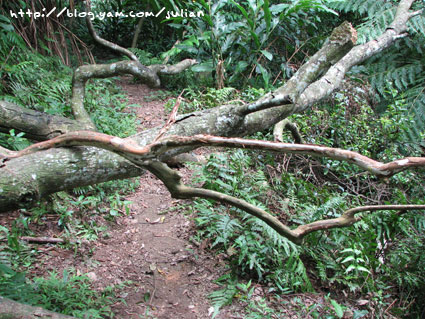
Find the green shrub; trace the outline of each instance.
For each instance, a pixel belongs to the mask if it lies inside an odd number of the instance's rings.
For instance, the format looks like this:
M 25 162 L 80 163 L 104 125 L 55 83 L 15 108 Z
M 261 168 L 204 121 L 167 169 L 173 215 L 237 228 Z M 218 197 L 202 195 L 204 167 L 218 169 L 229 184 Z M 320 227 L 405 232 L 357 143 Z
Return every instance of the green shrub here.
M 85 275 L 78 275 L 73 273 L 73 271 L 64 270 L 62 278 L 52 271 L 48 278 L 37 277 L 29 281 L 22 272 L 16 272 L 4 264 L 0 264 L 0 294 L 5 297 L 24 303 L 40 306 L 48 310 L 80 318 L 113 318 L 113 313 L 110 306 L 116 301 L 115 292 L 116 288 L 110 287 L 106 288 L 103 292 L 98 292 L 92 289 L 89 278 Z

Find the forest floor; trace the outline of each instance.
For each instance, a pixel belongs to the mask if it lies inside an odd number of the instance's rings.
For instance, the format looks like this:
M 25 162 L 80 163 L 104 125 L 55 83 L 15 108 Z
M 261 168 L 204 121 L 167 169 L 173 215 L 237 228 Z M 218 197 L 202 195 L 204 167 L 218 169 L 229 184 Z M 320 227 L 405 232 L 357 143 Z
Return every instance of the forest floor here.
M 57 246 L 40 247 L 38 260 L 31 271 L 33 275 L 45 276 L 50 270 L 61 274 L 64 269 L 74 268 L 77 273 L 87 274 L 95 288 L 102 289 L 108 286 L 125 284 L 118 297 L 126 302 L 119 301 L 112 307 L 118 319 L 133 318 L 192 319 L 210 318 L 213 310 L 208 295 L 219 287 L 214 281 L 229 270 L 224 260 L 209 250 L 207 242 L 195 243 L 189 239 L 195 232 L 193 219 L 187 215 L 183 206 L 191 203 L 174 200 L 159 180 L 148 172 L 140 177 L 140 185 L 136 192 L 129 195 L 125 199 L 132 202 L 129 214 L 121 216 L 108 225 L 107 235 L 80 247 L 77 253 Z M 131 107 L 126 111 L 136 113 L 140 122 L 140 130 L 147 129 L 164 123 L 167 119 L 163 101 L 148 97 L 154 97 L 158 92 L 141 85 L 132 83 L 130 78 L 123 77 L 119 83 L 123 90 L 128 95 L 129 105 L 137 104 L 141 107 Z M 326 303 L 323 293 L 316 294 L 298 294 L 296 305 L 292 300 L 293 296 L 286 296 L 287 300 L 285 309 L 280 308 L 280 318 L 299 318 L 298 312 L 300 305 L 307 307 L 313 304 Z M 216 318 L 245 318 L 242 304 L 234 301 L 233 305 L 224 307 Z M 266 287 L 255 285 L 253 297 L 259 299 L 266 297 Z M 47 227 L 40 236 L 59 236 L 57 227 Z M 189 178 L 190 172 L 187 168 L 183 167 L 179 169 L 184 178 Z

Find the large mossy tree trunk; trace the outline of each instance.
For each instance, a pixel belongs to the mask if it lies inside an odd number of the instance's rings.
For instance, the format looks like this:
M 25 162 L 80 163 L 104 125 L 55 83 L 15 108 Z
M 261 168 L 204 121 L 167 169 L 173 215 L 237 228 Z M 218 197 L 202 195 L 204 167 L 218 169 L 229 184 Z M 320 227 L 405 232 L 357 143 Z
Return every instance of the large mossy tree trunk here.
M 339 87 L 346 73 L 353 66 L 380 52 L 405 35 L 407 20 L 419 12 L 409 12 L 413 0 L 401 0 L 394 21 L 384 33 L 376 39 L 361 45 L 355 46 L 357 35 L 353 27 L 347 22 L 336 28 L 320 50 L 305 63 L 290 80 L 281 87 L 250 104 L 238 105 L 225 105 L 209 110 L 183 115 L 176 119 L 165 135 L 191 136 L 198 134 L 204 134 L 224 136 L 242 136 L 270 128 L 293 113 L 299 113 L 330 94 Z M 11 158 L 8 151 L 0 147 L 0 212 L 4 212 L 23 205 L 30 205 L 47 195 L 59 191 L 110 180 L 138 176 L 144 171 L 120 156 L 111 152 L 91 147 L 71 147 L 45 150 L 17 158 Z M 146 67 L 133 60 L 103 65 L 83 66 L 77 69 L 73 78 L 74 92 L 71 107 L 76 118 L 76 122 L 68 121 L 42 113 L 37 113 L 37 123 L 26 124 L 33 115 L 25 116 L 13 111 L 12 105 L 4 102 L 0 103 L 0 127 L 4 130 L 11 126 L 40 139 L 49 139 L 54 132 L 62 133 L 80 126 L 91 127 L 92 123 L 83 106 L 85 84 L 89 78 L 114 76 L 118 74 L 129 73 L 139 77 L 147 83 L 155 86 L 159 85 L 158 74 L 163 73 L 167 74 L 180 72 L 195 63 L 193 60 L 186 60 L 173 66 L 155 65 Z M 158 135 L 162 128 L 158 127 L 127 138 L 137 145 L 142 146 L 150 144 Z M 179 148 L 176 152 L 168 152 L 156 160 L 164 160 L 188 149 Z M 121 51 L 135 59 L 131 53 L 121 47 Z M 97 41 L 105 45 L 112 45 L 103 40 L 97 37 Z M 88 20 L 89 28 L 95 36 L 94 28 Z

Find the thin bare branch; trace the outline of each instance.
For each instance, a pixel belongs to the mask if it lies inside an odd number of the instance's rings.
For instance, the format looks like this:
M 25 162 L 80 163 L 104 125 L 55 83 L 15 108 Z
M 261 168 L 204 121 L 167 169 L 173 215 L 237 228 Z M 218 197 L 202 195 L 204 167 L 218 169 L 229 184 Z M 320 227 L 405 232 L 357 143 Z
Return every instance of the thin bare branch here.
M 86 19 L 86 23 L 90 34 L 97 43 L 110 49 L 116 52 L 124 55 L 134 61 L 139 62 L 139 60 L 136 55 L 127 49 L 124 48 L 116 44 L 106 40 L 102 38 L 97 34 L 95 30 L 89 14 L 87 14 Z M 86 9 L 87 13 L 90 13 L 91 11 L 90 1 L 86 1 Z
M 287 119 L 285 119 L 276 124 L 273 131 L 274 139 L 277 142 L 283 142 L 282 138 L 283 130 L 284 129 L 286 129 L 290 131 L 295 141 L 295 143 L 299 144 L 303 144 L 305 142 L 304 141 L 296 125 Z
M 300 244 L 301 243 L 298 239 L 297 235 L 293 233 L 289 227 L 283 224 L 275 217 L 263 210 L 241 199 L 218 192 L 206 189 L 189 187 L 182 183 L 180 175 L 165 164 L 158 161 L 154 161 L 146 166 L 147 169 L 161 180 L 170 192 L 173 197 L 176 198 L 185 199 L 197 197 L 216 200 L 222 203 L 225 203 L 243 210 L 252 215 L 262 220 L 275 230 L 281 235 L 296 243 Z
M 281 235 L 296 244 L 302 244 L 303 238 L 312 232 L 336 228 L 348 227 L 362 219 L 354 215 L 366 211 L 389 210 L 425 210 L 425 205 L 382 205 L 357 207 L 346 211 L 340 217 L 331 219 L 316 221 L 308 224 L 302 225 L 292 230 L 266 211 L 255 206 L 241 199 L 218 192 L 200 188 L 188 187 L 182 183 L 180 175 L 165 164 L 158 161 L 154 161 L 145 167 L 161 180 L 174 198 L 186 199 L 196 197 L 215 200 L 219 202 L 228 204 L 232 206 L 243 210 L 249 214 L 258 218 L 263 221 Z
M 137 61 L 124 61 L 108 64 L 84 65 L 77 68 L 74 73 L 72 83 L 72 94 L 71 107 L 75 119 L 85 125 L 86 129 L 91 130 L 95 130 L 95 127 L 89 115 L 84 107 L 85 91 L 85 86 L 88 79 L 95 78 L 106 78 L 119 75 L 130 74 L 136 77 L 137 79 L 151 87 L 160 87 L 160 81 L 158 73 L 173 74 L 181 72 L 197 62 L 194 60 L 188 59 L 180 62 L 175 65 L 158 65 L 146 67 Z
M 181 103 L 181 97 L 185 90 L 183 89 L 182 91 L 177 98 L 174 106 L 166 123 L 162 129 L 160 131 L 157 136 L 154 140 L 154 142 L 157 142 L 160 138 L 164 137 L 163 136 L 168 130 L 176 120 L 178 109 Z
M 374 206 L 363 206 L 352 208 L 344 212 L 341 216 L 337 218 L 317 221 L 307 224 L 299 226 L 295 229 L 293 231 L 298 238 L 302 238 L 311 233 L 317 231 L 334 228 L 339 228 L 348 227 L 361 220 L 361 218 L 354 215 L 359 213 L 368 211 L 395 210 L 399 211 L 418 210 L 425 210 L 425 205 L 376 205 Z
M 21 151 L 13 153 L 9 158 L 21 156 L 54 147 L 65 146 L 94 146 L 114 152 L 126 158 L 136 165 L 149 170 L 163 182 L 174 198 L 189 198 L 198 197 L 216 200 L 237 207 L 262 220 L 284 237 L 297 244 L 301 244 L 304 236 L 312 232 L 320 230 L 350 226 L 359 220 L 355 215 L 364 211 L 387 210 L 402 210 L 425 209 L 425 205 L 388 205 L 359 207 L 348 210 L 338 218 L 316 221 L 312 223 L 300 226 L 293 230 L 265 211 L 241 199 L 214 191 L 200 188 L 188 187 L 182 183 L 179 174 L 157 159 L 162 154 L 170 149 L 181 147 L 218 146 L 259 149 L 286 153 L 307 154 L 347 161 L 378 175 L 388 176 L 407 168 L 420 166 L 425 167 L 425 158 L 409 158 L 384 164 L 354 152 L 314 145 L 280 143 L 236 138 L 226 138 L 202 135 L 187 137 L 172 136 L 143 147 L 138 146 L 133 141 L 95 132 L 80 131 L 60 136 L 48 141 L 35 144 Z M 4 158 L 4 163 L 8 158 Z
M 2 147 L 1 145 L 0 148 L 0 158 L 4 158 L 6 157 L 13 156 L 13 151 L 10 150 Z

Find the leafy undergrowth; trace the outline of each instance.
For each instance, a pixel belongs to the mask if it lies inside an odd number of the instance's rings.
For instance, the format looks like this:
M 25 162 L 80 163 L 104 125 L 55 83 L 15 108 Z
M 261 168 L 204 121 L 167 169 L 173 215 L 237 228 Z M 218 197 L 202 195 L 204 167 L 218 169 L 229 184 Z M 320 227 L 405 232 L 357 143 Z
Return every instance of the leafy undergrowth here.
M 86 275 L 77 274 L 72 271 L 64 271 L 61 277 L 57 274 L 53 272 L 49 273 L 49 278 L 44 278 L 38 277 L 31 279 L 27 279 L 24 273 L 14 271 L 10 268 L 0 263 L 0 289 L 4 297 L 10 298 L 19 302 L 42 307 L 46 309 L 79 318 L 98 318 L 113 317 L 113 313 L 110 306 L 119 300 L 115 294 L 124 287 L 125 283 L 120 286 L 111 286 L 106 288 L 101 292 L 92 290 L 90 280 Z
M 343 318 L 420 317 L 424 310 L 419 301 L 423 299 L 425 259 L 423 254 L 425 219 L 422 212 L 393 212 L 385 211 L 363 215 L 362 221 L 350 228 L 330 230 L 309 235 L 302 246 L 295 246 L 262 222 L 241 211 L 206 200 L 196 200 L 191 210 L 198 229 L 192 239 L 196 243 L 206 242 L 218 257 L 228 262 L 229 271 L 216 281 L 221 288 L 210 295 L 214 308 L 212 315 L 217 315 L 222 307 L 236 301 L 246 308 L 243 318 L 285 318 L 288 306 L 302 318 Z M 204 167 L 198 169 L 196 183 L 238 197 L 269 211 L 286 224 L 294 226 L 320 219 L 339 216 L 344 210 L 359 205 L 382 203 L 421 204 L 425 195 L 423 187 L 424 172 L 402 172 L 384 183 L 348 164 L 333 160 L 238 150 L 212 154 Z M 112 287 L 103 295 L 90 290 L 86 276 L 67 272 L 61 278 L 55 273 L 49 278 L 26 279 L 22 271 L 31 267 L 36 252 L 19 241 L 19 237 L 35 235 L 37 228 L 52 225 L 62 232 L 66 247 L 78 249 L 79 242 L 107 236 L 106 225 L 120 214 L 127 214 L 129 205 L 123 196 L 138 187 L 134 180 L 109 182 L 101 186 L 90 186 L 56 194 L 49 200 L 30 210 L 21 210 L 22 215 L 8 228 L 0 227 L 2 249 L 0 253 L 2 291 L 13 293 L 12 286 L 22 285 L 22 295 L 53 310 L 60 310 L 78 316 L 80 309 L 98 309 L 91 317 L 109 316 Z M 293 115 L 290 119 L 297 124 L 306 142 L 353 150 L 386 162 L 405 156 L 421 155 L 419 150 L 405 140 L 406 132 L 412 120 L 401 100 L 392 104 L 378 117 L 372 108 L 354 96 L 340 93 L 335 96 L 335 102 L 322 105 L 302 115 Z M 27 63 L 5 68 L 10 84 L 0 97 L 24 105 L 55 114 L 69 115 L 70 69 L 64 68 L 55 69 L 51 59 L 37 56 Z M 125 98 L 110 80 L 97 80 L 88 83 L 86 105 L 100 131 L 123 137 L 135 133 L 137 124 L 134 115 L 122 112 L 125 106 Z M 209 108 L 225 103 L 254 100 L 264 94 L 264 90 L 250 89 L 240 92 L 232 88 L 208 89 L 201 92 L 191 89 L 186 90 L 180 113 Z M 13 133 L 0 136 L 0 145 L 13 149 L 21 149 L 29 144 L 24 135 Z M 63 298 L 62 290 L 73 296 L 69 302 L 59 307 L 52 299 Z M 271 140 L 271 132 L 261 132 L 251 138 Z M 293 136 L 284 131 L 283 140 L 290 142 Z M 48 86 L 40 78 L 51 79 L 55 86 Z M 174 100 L 164 106 L 170 111 Z
M 297 246 L 280 236 L 266 224 L 238 209 L 217 204 L 213 201 L 201 199 L 188 209 L 195 220 L 198 229 L 192 239 L 196 243 L 207 242 L 207 246 L 216 252 L 217 257 L 227 259 L 230 271 L 216 281 L 222 288 L 210 294 L 217 315 L 220 308 L 235 300 L 249 308 L 243 318 L 284 318 L 285 302 L 299 307 L 299 316 L 307 318 L 368 318 L 397 317 L 420 318 L 423 311 L 423 294 L 425 257 L 420 253 L 424 244 L 425 215 L 421 212 L 401 212 L 385 211 L 363 214 L 361 221 L 349 228 L 314 233 L 307 236 L 302 246 Z M 210 155 L 207 164 L 197 169 L 196 183 L 206 188 L 223 192 L 267 210 L 287 225 L 296 226 L 317 220 L 336 217 L 346 210 L 355 206 L 380 203 L 422 204 L 425 197 L 423 186 L 424 173 L 415 171 L 403 172 L 384 182 L 364 173 L 356 167 L 334 160 L 237 150 Z M 406 156 L 420 156 L 418 149 L 406 142 L 405 135 L 411 120 L 406 114 L 403 103 L 391 104 L 379 118 L 370 106 L 353 101 L 342 94 L 336 94 L 336 103 L 323 105 L 310 111 L 307 115 L 295 115 L 290 118 L 296 122 L 306 142 L 353 150 L 385 162 Z M 323 303 L 315 303 L 310 306 L 301 305 L 305 300 L 301 297 L 297 300 L 294 294 L 304 295 L 310 292 L 316 292 L 323 296 Z M 252 137 L 271 140 L 271 133 L 265 132 Z M 203 98 L 195 96 L 197 104 L 208 105 Z M 285 131 L 284 140 L 292 142 L 292 136 Z M 259 285 L 263 288 L 263 295 L 254 292 Z

